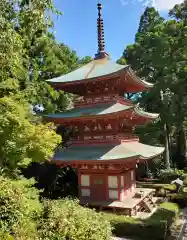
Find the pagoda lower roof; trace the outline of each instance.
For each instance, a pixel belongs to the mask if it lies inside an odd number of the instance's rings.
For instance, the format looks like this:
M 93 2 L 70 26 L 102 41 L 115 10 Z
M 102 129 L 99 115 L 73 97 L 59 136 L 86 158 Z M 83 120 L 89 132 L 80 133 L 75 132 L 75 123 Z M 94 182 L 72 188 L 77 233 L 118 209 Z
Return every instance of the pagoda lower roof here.
M 87 64 L 69 73 L 62 76 L 47 80 L 47 82 L 49 82 L 55 84 L 65 84 L 94 79 L 110 76 L 112 74 L 120 74 L 124 71 L 129 70 L 129 72 L 133 78 L 134 83 L 139 84 L 147 88 L 153 87 L 153 84 L 147 82 L 138 78 L 132 70 L 129 65 L 121 65 L 114 62 L 107 57 L 104 58 L 95 60 L 94 60 Z
M 94 106 L 80 107 L 74 108 L 67 111 L 61 113 L 51 114 L 46 115 L 47 118 L 51 120 L 60 119 L 68 119 L 88 117 L 99 116 L 110 114 L 118 113 L 128 111 L 132 111 L 132 113 L 138 115 L 138 116 L 147 118 L 152 119 L 156 119 L 159 115 L 160 114 L 148 113 L 143 111 L 143 110 L 136 108 L 133 106 L 131 106 L 123 104 L 116 102 L 118 103 L 112 103 L 98 104 Z
M 85 145 L 78 146 L 74 145 L 70 145 L 69 147 L 65 148 L 58 149 L 55 154 L 53 158 L 54 161 L 70 162 L 79 161 L 102 161 L 119 160 L 123 160 L 131 158 L 148 159 L 150 159 L 159 155 L 163 153 L 164 149 L 163 147 L 156 147 L 143 144 L 133 141 L 135 142 L 129 142 L 118 144 L 107 144 Z

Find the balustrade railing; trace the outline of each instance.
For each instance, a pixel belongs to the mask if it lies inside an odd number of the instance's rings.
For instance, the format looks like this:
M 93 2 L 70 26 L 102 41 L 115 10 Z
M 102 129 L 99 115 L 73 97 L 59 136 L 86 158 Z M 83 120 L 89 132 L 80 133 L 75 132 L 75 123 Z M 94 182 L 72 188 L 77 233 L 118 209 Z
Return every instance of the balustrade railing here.
M 108 95 L 110 96 L 105 96 L 91 97 L 87 97 L 75 100 L 74 102 L 75 106 L 76 107 L 88 104 L 94 104 L 99 103 L 106 102 L 114 100 L 121 100 L 125 101 L 124 100 L 128 103 L 131 104 L 131 101 L 127 99 L 125 99 L 122 97 L 118 95 Z
M 93 140 L 137 140 L 139 139 L 138 136 L 134 135 L 125 136 L 121 135 L 103 135 L 99 136 L 95 135 L 96 136 L 79 136 L 71 138 L 71 141 L 78 141 Z

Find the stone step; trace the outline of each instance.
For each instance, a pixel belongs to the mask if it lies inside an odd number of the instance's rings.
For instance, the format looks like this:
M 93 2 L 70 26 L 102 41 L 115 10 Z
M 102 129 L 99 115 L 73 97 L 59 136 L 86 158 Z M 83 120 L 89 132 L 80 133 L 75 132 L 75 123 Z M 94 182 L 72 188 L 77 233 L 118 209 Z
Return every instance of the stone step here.
M 149 211 L 147 212 L 152 212 L 152 211 L 154 207 L 151 203 L 150 205 L 149 202 L 143 201 L 144 206 L 146 209 L 147 210 Z
M 147 203 L 152 206 L 155 207 L 155 203 L 151 200 L 153 199 L 147 198 L 146 197 L 143 201 L 146 203 Z

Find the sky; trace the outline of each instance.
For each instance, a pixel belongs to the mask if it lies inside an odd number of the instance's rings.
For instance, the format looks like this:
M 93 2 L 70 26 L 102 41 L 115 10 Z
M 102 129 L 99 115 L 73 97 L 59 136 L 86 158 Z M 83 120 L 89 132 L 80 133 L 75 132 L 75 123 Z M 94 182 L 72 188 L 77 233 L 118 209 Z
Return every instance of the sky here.
M 172 8 L 176 4 L 183 2 L 183 0 L 100 0 L 103 6 L 102 14 L 104 22 L 105 40 L 105 49 L 107 53 L 109 53 L 113 60 L 116 60 L 120 58 L 126 46 L 134 42 L 134 38 L 138 28 L 140 17 L 147 5 L 156 7 L 162 16 L 166 18 L 168 17 L 168 10 Z M 55 26 L 54 29 L 56 38 L 58 42 L 62 42 L 69 46 L 73 50 L 77 52 L 77 55 L 81 57 L 88 56 L 94 57 L 94 55 L 97 51 L 97 0 L 54 0 L 54 4 L 57 9 L 63 12 L 63 15 L 59 17 L 54 17 L 54 22 Z

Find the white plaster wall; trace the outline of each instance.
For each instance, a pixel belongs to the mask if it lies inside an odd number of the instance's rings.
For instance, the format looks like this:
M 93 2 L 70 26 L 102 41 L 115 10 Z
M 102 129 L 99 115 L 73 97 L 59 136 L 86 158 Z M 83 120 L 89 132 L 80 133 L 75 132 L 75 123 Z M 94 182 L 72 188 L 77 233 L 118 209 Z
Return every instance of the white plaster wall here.
M 81 189 L 81 194 L 83 197 L 86 196 L 90 196 L 90 189 Z
M 124 187 L 124 176 L 121 176 L 121 187 Z
M 118 188 L 118 180 L 117 176 L 108 176 L 108 187 L 111 188 Z
M 125 194 L 124 190 L 121 190 L 120 199 L 122 202 L 125 198 Z
M 131 173 L 131 180 L 133 181 L 135 179 L 135 175 L 134 171 L 135 170 L 131 171 L 130 175 Z
M 109 190 L 109 198 L 112 199 L 118 199 L 118 191 L 116 190 Z
M 81 175 L 81 186 L 90 186 L 90 176 L 88 175 Z

